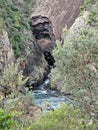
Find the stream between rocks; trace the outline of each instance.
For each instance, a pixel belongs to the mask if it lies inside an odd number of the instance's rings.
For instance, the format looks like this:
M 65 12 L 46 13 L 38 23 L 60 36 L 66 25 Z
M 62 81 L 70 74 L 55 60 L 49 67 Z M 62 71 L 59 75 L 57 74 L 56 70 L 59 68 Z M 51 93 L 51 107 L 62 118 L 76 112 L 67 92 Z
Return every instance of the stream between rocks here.
M 45 111 L 50 110 L 54 110 L 60 108 L 60 107 L 62 104 L 66 104 L 67 100 L 68 102 L 68 98 L 69 97 L 60 95 L 56 95 L 52 94 L 55 92 L 53 91 L 48 89 L 49 87 L 50 80 L 48 79 L 46 79 L 42 85 L 40 85 L 37 89 L 33 90 L 34 96 L 34 101 L 35 105 L 39 106 L 40 107 Z
M 31 18 L 32 22 L 31 23 L 32 31 L 38 45 L 39 45 L 43 52 L 45 59 L 47 62 L 49 66 L 50 72 L 51 70 L 51 69 L 55 67 L 54 62 L 55 64 L 55 59 L 52 54 L 52 51 L 56 46 L 55 42 L 56 40 L 55 36 L 53 32 L 52 23 L 49 19 L 49 18 L 44 16 L 38 15 L 39 16 L 34 16 Z M 56 93 L 56 91 L 53 91 L 49 89 L 50 82 L 49 78 L 47 78 L 44 82 L 44 83 L 37 87 L 36 86 L 36 90 L 35 87 L 33 91 L 34 97 L 34 101 L 33 101 L 35 104 L 36 105 L 42 108 L 42 109 L 47 111 L 48 110 L 54 110 L 60 107 L 62 103 L 63 104 L 64 104 L 68 101 L 68 97 L 66 96 L 61 95 Z M 46 76 L 48 77 L 48 75 Z

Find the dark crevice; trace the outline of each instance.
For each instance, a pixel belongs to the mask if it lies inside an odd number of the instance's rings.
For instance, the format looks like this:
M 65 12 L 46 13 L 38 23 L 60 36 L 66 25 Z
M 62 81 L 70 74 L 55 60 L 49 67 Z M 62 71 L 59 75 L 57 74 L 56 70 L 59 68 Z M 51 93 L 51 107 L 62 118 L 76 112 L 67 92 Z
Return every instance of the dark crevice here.
M 45 58 L 48 63 L 49 67 L 51 66 L 54 67 L 55 60 L 51 53 L 47 51 L 45 51 L 44 54 Z

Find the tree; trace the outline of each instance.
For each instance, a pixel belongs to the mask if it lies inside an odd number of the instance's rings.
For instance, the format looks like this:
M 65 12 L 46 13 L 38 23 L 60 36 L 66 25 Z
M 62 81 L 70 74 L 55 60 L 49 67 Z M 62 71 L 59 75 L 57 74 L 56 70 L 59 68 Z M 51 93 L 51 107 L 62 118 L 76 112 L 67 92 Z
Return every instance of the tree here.
M 52 71 L 51 76 L 51 82 L 52 87 L 56 86 L 59 90 L 64 92 L 71 93 L 75 99 L 76 102 L 78 106 L 86 112 L 91 117 L 95 119 L 98 118 L 97 116 L 98 108 L 98 30 L 97 28 L 89 27 L 84 28 L 86 29 L 81 30 L 81 32 L 77 35 L 75 39 L 72 39 L 68 41 L 65 40 L 66 42 L 63 47 L 60 44 L 54 51 L 54 56 L 56 60 L 56 68 Z
M 13 96 L 17 97 L 21 91 L 25 90 L 25 88 L 23 88 L 23 86 L 26 82 L 28 79 L 29 78 L 25 78 L 23 75 L 23 71 L 21 70 L 19 70 L 19 66 L 20 65 L 16 64 L 13 63 L 5 67 L 1 78 L 0 81 L 0 85 L 2 88 L 2 92 L 5 98 L 8 94 L 11 94 L 12 92 Z

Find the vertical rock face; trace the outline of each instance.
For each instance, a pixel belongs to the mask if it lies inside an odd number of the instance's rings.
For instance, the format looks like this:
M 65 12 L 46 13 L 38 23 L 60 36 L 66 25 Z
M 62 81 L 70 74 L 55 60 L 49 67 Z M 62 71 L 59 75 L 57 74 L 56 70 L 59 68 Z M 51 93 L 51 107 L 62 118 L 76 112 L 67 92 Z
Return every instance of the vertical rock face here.
M 0 28 L 0 73 L 1 73 L 4 67 L 14 61 L 14 55 L 12 47 L 10 44 L 7 32 L 6 31 L 2 29 L 2 31 Z
M 49 71 L 47 61 L 46 61 L 43 53 L 41 48 L 40 47 L 36 42 L 32 42 L 31 49 L 33 49 L 33 52 L 29 53 L 27 53 L 26 58 L 26 65 L 24 70 L 24 74 L 25 76 L 29 76 L 29 79 L 26 85 L 27 86 L 31 86 L 33 87 L 31 88 L 36 87 L 42 83 L 44 79 L 47 75 Z
M 50 21 L 47 17 L 40 16 L 36 16 L 31 18 L 32 22 L 31 25 L 33 34 L 35 38 L 35 41 L 31 44 L 30 45 L 32 50 L 33 48 L 33 53 L 30 53 L 26 55 L 27 64 L 24 71 L 24 74 L 30 77 L 28 82 L 27 85 L 35 87 L 39 85 L 48 74 L 49 72 L 49 65 L 55 64 L 54 63 L 54 59 L 51 54 L 52 51 L 55 45 L 55 37 L 53 33 L 52 26 L 51 22 Z
M 56 39 L 60 39 L 61 38 L 61 34 L 62 30 L 66 23 L 69 28 L 74 22 L 74 21 L 78 16 L 80 12 L 79 7 L 83 4 L 84 0 L 44 0 L 46 1 L 40 0 L 36 0 L 36 4 L 33 12 L 31 15 L 31 17 L 39 15 L 45 16 L 45 17 L 49 18 L 52 23 L 53 27 L 53 30 L 56 37 Z
M 53 30 L 51 21 L 46 17 L 39 15 L 40 16 L 36 16 L 31 18 L 32 21 L 31 25 L 33 34 L 35 37 L 36 44 L 35 45 L 40 47 L 43 54 L 45 59 L 45 62 L 46 60 L 48 64 L 48 68 L 51 64 L 53 66 L 55 61 L 54 60 L 54 59 L 52 55 L 52 51 L 55 46 L 55 37 L 53 33 Z
M 55 61 L 53 57 L 52 56 L 52 51 L 55 46 L 55 39 L 60 39 L 61 41 L 61 36 L 62 30 L 66 24 L 70 28 L 74 22 L 75 20 L 78 16 L 80 12 L 79 7 L 83 4 L 84 0 L 44 0 L 46 1 L 40 0 L 36 0 L 35 5 L 35 7 L 32 14 L 31 13 L 31 18 L 32 22 L 31 25 L 33 34 L 35 37 L 35 46 L 39 46 L 42 52 L 42 53 L 38 55 L 40 56 L 34 55 L 38 58 L 33 59 L 35 58 L 30 55 L 29 54 L 29 58 L 27 58 L 29 63 L 28 65 L 32 64 L 32 63 L 34 64 L 34 60 L 37 65 L 37 67 L 31 68 L 34 66 L 33 64 L 32 67 L 31 67 L 27 69 L 30 75 L 30 68 L 37 70 L 32 72 L 31 74 L 34 78 L 35 76 L 34 83 L 38 78 L 38 74 L 36 78 L 35 74 L 37 71 L 37 73 L 41 71 L 38 71 L 40 70 L 44 72 L 43 70 L 46 70 L 45 67 L 43 68 L 43 66 L 47 66 L 46 64 L 51 65 L 53 66 Z M 39 59 L 39 62 L 36 63 L 38 60 Z M 33 84 L 33 80 L 31 80 L 32 82 Z M 39 63 L 40 65 L 38 65 L 38 63 Z M 42 63 L 42 67 L 41 64 L 41 62 Z M 39 75 L 41 76 L 40 73 Z M 46 62 L 47 60 L 47 64 Z M 39 68 L 40 68 L 39 70 L 38 69 Z M 39 58 L 38 57 L 41 57 Z
M 75 21 L 69 30 L 67 36 L 66 34 L 66 38 L 65 42 L 66 44 L 66 40 L 70 40 L 75 39 L 75 36 L 76 38 L 78 34 L 81 35 L 79 34 L 81 31 L 82 30 L 85 28 L 86 28 L 88 19 L 89 17 L 89 12 L 87 11 L 85 11 L 83 15 L 77 18 L 76 19 Z
M 51 21 L 46 17 L 44 17 L 40 15 L 38 16 L 32 17 L 32 24 L 31 24 L 33 35 L 34 35 L 37 42 L 43 51 L 52 51 L 52 50 L 54 47 L 55 39 L 55 35 L 54 37 Z

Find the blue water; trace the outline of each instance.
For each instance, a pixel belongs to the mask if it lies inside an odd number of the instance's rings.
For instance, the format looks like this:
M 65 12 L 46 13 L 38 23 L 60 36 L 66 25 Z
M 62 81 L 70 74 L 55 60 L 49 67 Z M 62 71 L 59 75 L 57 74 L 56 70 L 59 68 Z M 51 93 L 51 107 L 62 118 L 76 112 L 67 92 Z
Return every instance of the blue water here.
M 43 108 L 41 109 L 48 110 L 54 110 L 58 108 L 60 108 L 61 105 L 66 103 L 67 100 L 65 96 L 59 96 L 61 95 L 57 96 L 54 96 L 54 95 L 50 93 L 50 90 L 49 92 L 47 88 L 49 84 L 49 79 L 47 79 L 39 88 L 33 91 L 34 95 L 34 103 L 39 106 Z

